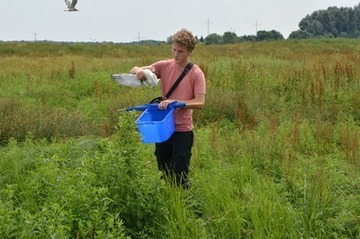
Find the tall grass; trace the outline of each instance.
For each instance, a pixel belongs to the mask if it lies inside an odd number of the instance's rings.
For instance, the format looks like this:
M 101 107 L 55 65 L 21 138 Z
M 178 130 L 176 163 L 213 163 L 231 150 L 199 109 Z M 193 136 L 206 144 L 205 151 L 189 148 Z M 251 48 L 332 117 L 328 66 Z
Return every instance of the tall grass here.
M 222 46 L 198 46 L 192 59 L 203 68 L 207 79 L 208 91 L 207 108 L 199 113 L 199 123 L 213 121 L 223 117 L 249 127 L 264 118 L 275 117 L 281 120 L 288 119 L 290 115 L 298 113 L 305 118 L 320 118 L 326 121 L 336 121 L 338 117 L 351 117 L 355 120 L 359 119 L 360 96 L 356 86 L 359 82 L 359 71 L 356 66 L 359 58 L 356 42 L 351 40 L 335 40 L 330 42 L 324 41 L 286 41 L 279 43 L 265 43 Z M 118 87 L 109 78 L 111 73 L 126 72 L 134 65 L 144 65 L 169 56 L 170 51 L 169 46 L 128 46 L 113 44 L 84 45 L 78 44 L 59 45 L 48 43 L 2 43 L 0 48 L 1 60 L 1 109 L 3 120 L 0 138 L 4 143 L 12 136 L 22 141 L 29 130 L 39 138 L 62 137 L 63 133 L 53 126 L 50 134 L 35 128 L 43 117 L 48 129 L 54 119 L 40 116 L 43 110 L 47 116 L 53 114 L 55 119 L 61 117 L 63 111 L 85 128 L 79 132 L 74 125 L 67 125 L 78 135 L 109 135 L 116 124 L 117 108 L 145 102 L 158 95 L 158 89 L 137 90 Z M 21 115 L 17 115 L 16 107 L 24 107 Z M 21 127 L 14 131 L 9 129 Z
M 115 85 L 109 78 L 111 73 L 126 72 L 134 65 L 144 65 L 171 55 L 169 46 L 133 46 L 106 44 L 0 43 L 0 50 L 0 202 L 0 235 L 4 238 L 256 238 L 360 238 L 359 111 L 360 107 L 359 94 L 360 74 L 357 64 L 360 50 L 356 40 L 335 40 L 314 40 L 253 43 L 224 46 L 198 46 L 191 59 L 204 69 L 207 81 L 206 109 L 195 112 L 195 138 L 190 175 L 190 189 L 184 190 L 169 185 L 162 180 L 155 161 L 153 145 L 141 144 L 134 122 L 138 116 L 137 112 L 119 114 L 118 109 L 147 102 L 159 94 L 159 89 L 131 89 Z

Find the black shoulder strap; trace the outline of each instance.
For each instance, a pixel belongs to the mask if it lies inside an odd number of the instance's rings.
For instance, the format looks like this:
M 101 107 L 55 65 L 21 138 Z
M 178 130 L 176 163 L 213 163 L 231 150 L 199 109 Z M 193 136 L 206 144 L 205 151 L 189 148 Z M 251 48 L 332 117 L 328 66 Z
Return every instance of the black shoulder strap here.
M 173 92 L 180 83 L 181 81 L 187 73 L 188 72 L 189 72 L 193 65 L 193 63 L 189 62 L 186 66 L 183 71 L 179 77 L 173 85 L 165 96 L 166 99 L 168 99 Z

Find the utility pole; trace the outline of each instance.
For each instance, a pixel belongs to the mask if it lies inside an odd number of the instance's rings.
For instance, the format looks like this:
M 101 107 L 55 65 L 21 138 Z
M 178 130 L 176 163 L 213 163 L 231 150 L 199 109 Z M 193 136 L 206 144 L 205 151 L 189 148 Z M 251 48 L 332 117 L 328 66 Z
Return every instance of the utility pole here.
M 34 32 L 34 42 L 38 41 L 37 40 L 37 34 L 38 33 Z
M 136 37 L 138 42 L 139 42 L 144 38 L 140 36 L 142 35 L 140 34 L 142 33 L 138 32 L 137 37 Z
M 256 30 L 255 35 L 257 35 L 258 29 L 259 24 L 260 25 L 256 19 L 255 26 L 255 32 Z
M 206 23 L 207 25 L 207 35 L 211 34 L 210 33 L 210 23 L 211 23 L 209 18 L 208 18 Z

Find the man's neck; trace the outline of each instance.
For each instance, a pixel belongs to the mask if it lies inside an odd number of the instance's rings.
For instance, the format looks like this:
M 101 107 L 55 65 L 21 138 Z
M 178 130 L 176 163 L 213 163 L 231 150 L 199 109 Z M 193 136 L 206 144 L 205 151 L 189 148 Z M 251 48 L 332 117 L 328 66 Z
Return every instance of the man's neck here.
M 188 60 L 186 61 L 185 61 L 181 63 L 177 64 L 179 63 L 176 64 L 179 69 L 182 70 L 186 67 L 189 62 Z

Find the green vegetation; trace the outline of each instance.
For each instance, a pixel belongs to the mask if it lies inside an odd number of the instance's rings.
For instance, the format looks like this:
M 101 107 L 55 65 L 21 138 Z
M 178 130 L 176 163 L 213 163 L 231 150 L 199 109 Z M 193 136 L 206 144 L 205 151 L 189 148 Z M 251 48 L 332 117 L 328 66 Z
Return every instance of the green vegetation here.
M 360 38 L 360 26 L 359 22 L 360 16 L 360 3 L 352 8 L 350 7 L 330 7 L 325 10 L 318 10 L 305 16 L 298 24 L 299 29 L 291 32 L 287 39 L 329 38 Z M 254 42 L 269 41 L 284 40 L 283 34 L 275 30 L 265 31 L 267 30 L 261 30 L 256 32 L 256 35 L 251 35 L 237 36 L 236 33 L 229 31 L 222 34 L 212 33 L 204 38 L 202 37 L 198 40 L 208 45 L 215 44 L 235 44 L 241 42 Z
M 319 10 L 314 12 L 310 15 L 308 15 L 301 20 L 299 24 L 300 30 L 292 33 L 289 37 L 293 37 L 294 38 L 299 37 L 298 33 L 307 33 L 309 37 L 333 37 L 356 38 L 360 38 L 360 25 L 358 24 L 360 15 L 360 3 L 353 7 L 355 8 L 341 7 L 342 8 L 334 7 L 330 7 L 325 10 Z
M 360 154 L 359 150 L 360 130 L 360 49 L 357 41 L 349 39 L 306 40 L 248 43 L 225 45 L 198 45 L 191 59 L 203 69 L 207 79 L 207 94 L 206 109 L 195 112 L 196 136 L 190 175 L 191 185 L 189 191 L 172 187 L 161 180 L 153 153 L 153 145 L 141 144 L 135 122 L 139 112 L 118 113 L 118 109 L 145 103 L 159 94 L 159 89 L 134 89 L 118 86 L 110 80 L 110 74 L 128 71 L 134 65 L 144 65 L 170 56 L 170 46 L 160 46 L 107 44 L 0 43 L 0 238 L 245 238 L 360 238 Z

